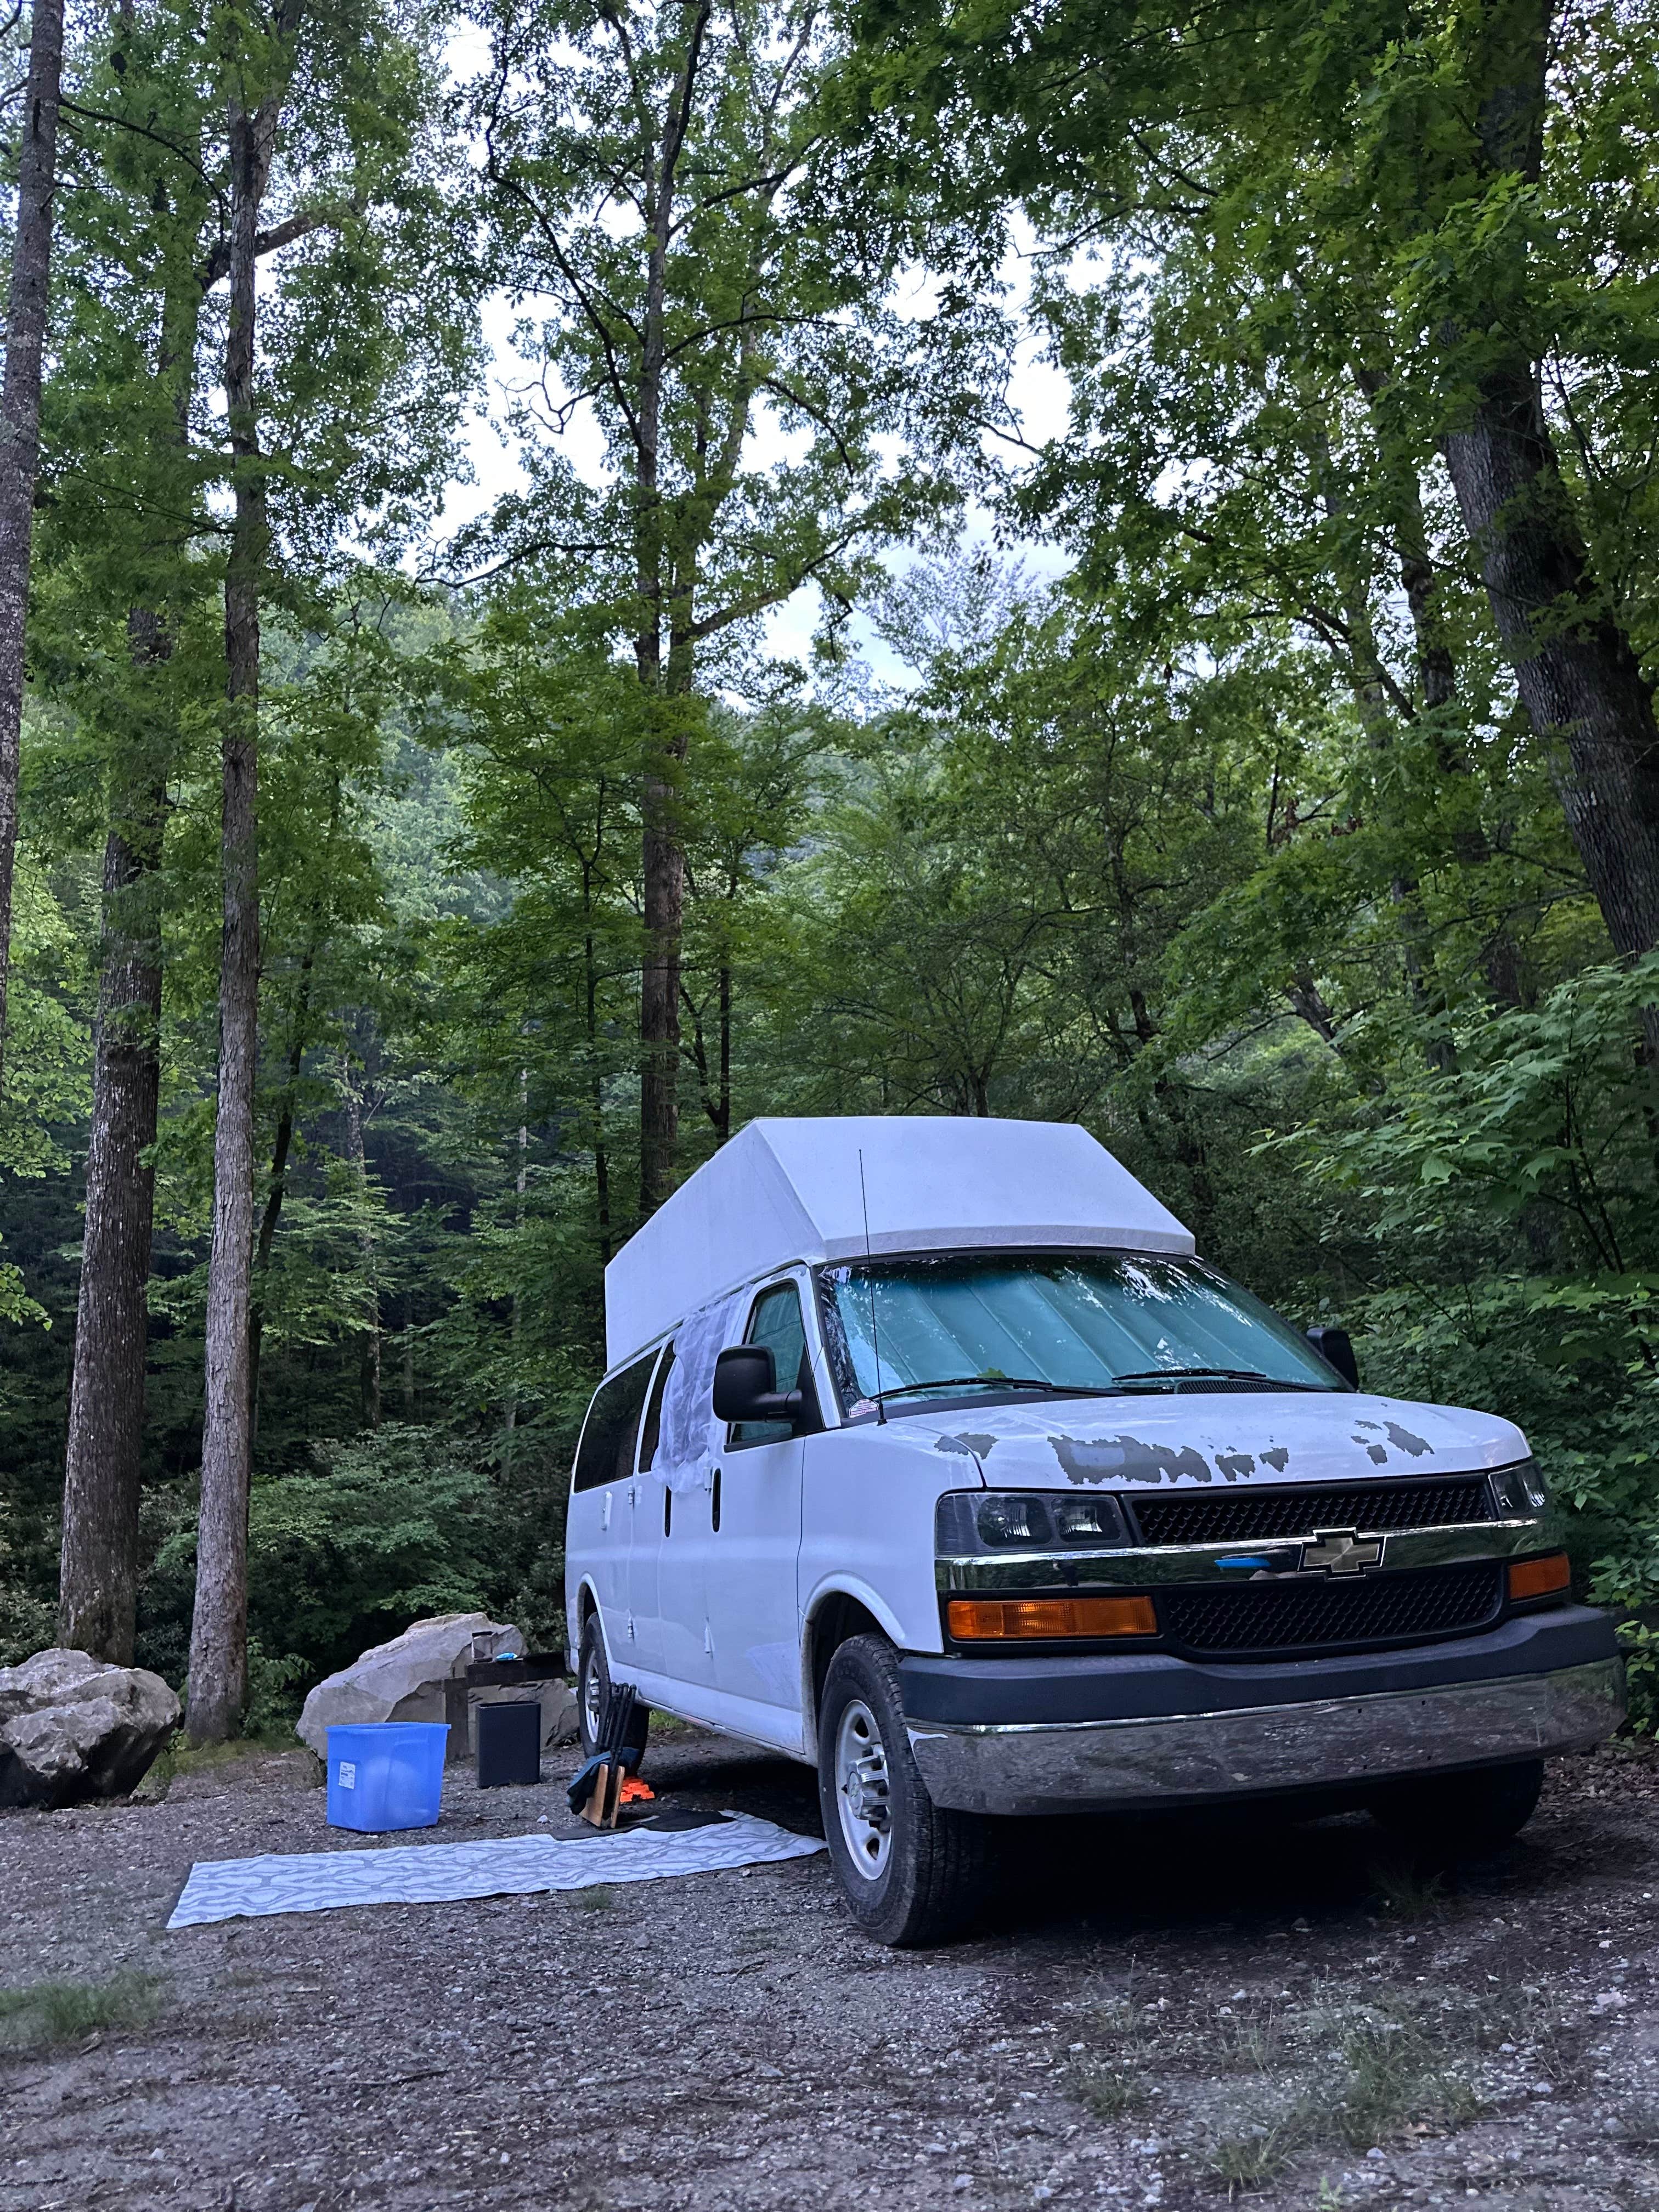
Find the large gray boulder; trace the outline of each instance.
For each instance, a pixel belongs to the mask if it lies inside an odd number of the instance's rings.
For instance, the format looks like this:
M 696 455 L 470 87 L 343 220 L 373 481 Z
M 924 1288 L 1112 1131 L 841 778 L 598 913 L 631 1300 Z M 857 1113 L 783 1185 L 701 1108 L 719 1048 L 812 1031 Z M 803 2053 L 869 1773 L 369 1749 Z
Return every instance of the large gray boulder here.
M 528 1648 L 520 1632 L 480 1613 L 450 1614 L 416 1622 L 398 1638 L 364 1652 L 355 1662 L 320 1682 L 307 1697 L 296 1732 L 319 1758 L 326 1760 L 328 1726 L 395 1722 L 465 1722 L 466 1705 L 462 1678 L 473 1656 L 473 1637 L 490 1635 L 521 1652 Z M 457 1684 L 459 1701 L 448 1686 Z
M 0 1671 L 0 1805 L 60 1806 L 91 1798 L 122 1796 L 136 1787 L 181 1718 L 180 1703 L 161 1677 L 143 1669 L 106 1664 L 80 1650 L 57 1647 L 37 1653 L 17 1667 Z

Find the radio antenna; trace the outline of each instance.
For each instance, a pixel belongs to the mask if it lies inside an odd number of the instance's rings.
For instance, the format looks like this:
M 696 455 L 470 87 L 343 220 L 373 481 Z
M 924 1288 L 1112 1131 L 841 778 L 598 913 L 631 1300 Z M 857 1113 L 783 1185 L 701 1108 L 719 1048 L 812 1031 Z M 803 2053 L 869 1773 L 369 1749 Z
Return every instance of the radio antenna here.
M 872 1353 L 875 1360 L 876 1412 L 878 1425 L 885 1425 L 886 1419 L 880 1382 L 880 1362 L 874 1277 L 871 1266 L 872 1252 L 863 1152 L 860 1146 L 858 1154 L 864 1229 L 866 1253 L 866 1279 L 868 1284 L 871 1314 Z

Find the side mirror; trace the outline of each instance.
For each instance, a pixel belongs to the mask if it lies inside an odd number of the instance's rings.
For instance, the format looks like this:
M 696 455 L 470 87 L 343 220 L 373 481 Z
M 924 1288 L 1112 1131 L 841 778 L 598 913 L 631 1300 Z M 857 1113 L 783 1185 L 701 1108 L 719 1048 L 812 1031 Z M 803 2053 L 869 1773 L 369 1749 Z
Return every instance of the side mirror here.
M 717 1419 L 727 1424 L 797 1420 L 804 1411 L 805 1401 L 801 1390 L 777 1391 L 775 1356 L 769 1346 L 747 1345 L 724 1349 L 716 1358 L 712 1394 L 713 1412 Z
M 1345 1328 L 1331 1326 L 1316 1326 L 1306 1330 L 1307 1340 L 1332 1369 L 1356 1390 L 1360 1386 L 1356 1357 L 1349 1334 Z

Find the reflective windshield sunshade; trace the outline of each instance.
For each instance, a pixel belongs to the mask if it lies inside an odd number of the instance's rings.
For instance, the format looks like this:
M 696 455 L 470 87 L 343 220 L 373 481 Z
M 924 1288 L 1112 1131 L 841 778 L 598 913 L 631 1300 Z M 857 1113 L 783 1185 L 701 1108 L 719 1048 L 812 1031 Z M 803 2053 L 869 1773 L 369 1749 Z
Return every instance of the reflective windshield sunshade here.
M 998 1252 L 871 1259 L 823 1269 L 819 1277 L 826 1345 L 846 1414 L 872 1418 L 881 1401 L 889 1417 L 926 1409 L 930 1392 L 937 1401 L 1028 1402 L 1036 1408 L 1071 1394 L 1107 1397 L 1182 1389 L 1340 1391 L 1346 1387 L 1303 1336 L 1255 1297 L 1200 1261 L 1158 1255 L 1096 1251 Z

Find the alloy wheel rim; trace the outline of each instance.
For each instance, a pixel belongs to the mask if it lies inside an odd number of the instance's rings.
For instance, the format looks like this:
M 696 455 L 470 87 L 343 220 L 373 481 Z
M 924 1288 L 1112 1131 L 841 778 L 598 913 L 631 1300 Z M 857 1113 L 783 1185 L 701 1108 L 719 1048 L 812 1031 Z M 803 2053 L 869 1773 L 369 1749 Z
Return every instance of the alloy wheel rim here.
M 843 1838 L 853 1865 L 863 1878 L 874 1881 L 884 1872 L 891 1848 L 892 1810 L 886 1751 L 872 1710 L 862 1700 L 854 1699 L 844 1710 L 838 1723 L 835 1758 L 835 1788 Z
M 590 1653 L 583 1685 L 583 1706 L 591 1744 L 597 1745 L 599 1732 L 601 1708 L 603 1703 L 601 1681 L 596 1653 Z

